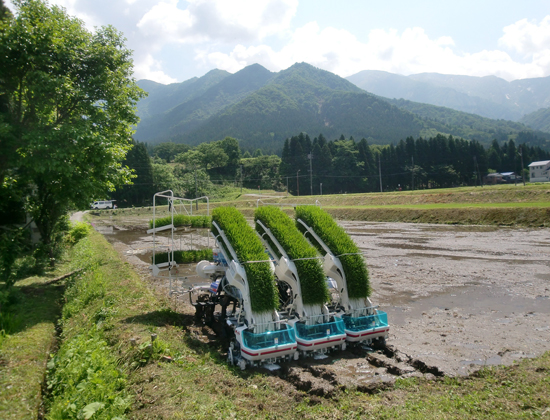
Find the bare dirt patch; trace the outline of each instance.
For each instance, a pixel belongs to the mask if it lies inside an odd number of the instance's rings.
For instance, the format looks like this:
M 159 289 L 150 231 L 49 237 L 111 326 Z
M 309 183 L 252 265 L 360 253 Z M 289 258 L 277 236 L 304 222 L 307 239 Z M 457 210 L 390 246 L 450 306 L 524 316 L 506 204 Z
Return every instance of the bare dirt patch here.
M 306 359 L 285 366 L 275 374 L 299 389 L 321 397 L 330 397 L 335 390 L 350 387 L 369 392 L 391 385 L 397 377 L 421 376 L 429 379 L 445 375 L 467 375 L 486 365 L 509 364 L 518 359 L 537 356 L 550 349 L 550 230 L 392 223 L 340 222 L 364 252 L 369 267 L 373 289 L 372 301 L 387 312 L 391 328 L 387 347 L 367 349 L 350 349 L 323 360 Z M 142 227 L 136 230 L 115 225 L 109 220 L 96 220 L 94 225 L 158 292 L 168 294 L 169 280 L 150 277 L 149 268 L 151 240 Z M 179 240 L 194 246 L 209 246 L 204 232 L 195 230 L 181 231 Z M 194 337 L 203 342 L 213 341 L 214 334 L 207 326 L 188 326 Z M 193 310 L 185 295 L 171 298 L 175 308 L 190 318 Z M 182 285 L 200 281 L 194 274 L 194 265 L 178 267 Z M 221 343 L 212 343 L 222 351 Z

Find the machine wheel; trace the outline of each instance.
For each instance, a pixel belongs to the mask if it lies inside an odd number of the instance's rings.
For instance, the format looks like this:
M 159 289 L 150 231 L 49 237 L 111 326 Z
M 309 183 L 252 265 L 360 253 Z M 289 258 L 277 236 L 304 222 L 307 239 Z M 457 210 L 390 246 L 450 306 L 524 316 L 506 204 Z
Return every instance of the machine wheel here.
M 240 368 L 240 369 L 244 371 L 246 368 L 246 360 L 244 359 L 240 359 L 238 363 L 238 365 Z
M 299 358 L 299 353 L 300 352 L 296 351 L 293 356 L 293 357 L 296 362 Z
M 341 346 L 341 350 L 344 351 L 345 351 L 347 347 L 347 343 L 345 341 Z
M 231 345 L 228 350 L 228 363 L 231 365 L 235 365 L 234 355 L 233 354 L 233 349 Z

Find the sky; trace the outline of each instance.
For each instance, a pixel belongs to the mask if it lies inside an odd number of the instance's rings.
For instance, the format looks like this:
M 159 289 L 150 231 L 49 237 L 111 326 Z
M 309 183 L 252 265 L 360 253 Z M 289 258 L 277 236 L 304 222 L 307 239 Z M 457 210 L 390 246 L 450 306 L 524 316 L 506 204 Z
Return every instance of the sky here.
M 319 0 L 50 0 L 49 4 L 63 6 L 70 15 L 78 17 L 92 32 L 96 26 L 112 25 L 125 34 L 128 47 L 134 51 L 134 77 L 168 84 L 200 77 L 216 67 L 233 73 L 256 62 L 274 72 L 285 69 L 297 62 L 304 62 L 344 77 L 366 70 L 380 70 L 403 75 L 431 72 L 475 76 L 493 75 L 509 80 L 550 76 L 550 0 L 542 0 Z M 6 5 L 14 12 L 13 4 L 7 0 Z

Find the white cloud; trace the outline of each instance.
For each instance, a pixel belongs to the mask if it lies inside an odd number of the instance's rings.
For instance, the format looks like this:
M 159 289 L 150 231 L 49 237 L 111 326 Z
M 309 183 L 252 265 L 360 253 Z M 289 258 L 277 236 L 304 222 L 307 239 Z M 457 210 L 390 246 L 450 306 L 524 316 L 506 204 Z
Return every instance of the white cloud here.
M 364 69 L 382 70 L 406 75 L 423 72 L 433 72 L 482 76 L 493 74 L 509 79 L 550 76 L 550 15 L 538 21 L 523 19 L 503 28 L 503 36 L 498 40 L 500 49 L 463 52 L 450 36 L 430 37 L 424 28 L 414 27 L 399 31 L 388 28 L 371 29 L 366 39 L 359 40 L 351 30 L 332 27 L 321 27 L 314 21 L 297 28 L 292 28 L 292 20 L 297 12 L 298 0 L 50 0 L 50 4 L 62 5 L 71 14 L 83 20 L 88 28 L 110 24 L 123 32 L 128 39 L 127 45 L 134 51 L 135 73 L 136 78 L 147 78 L 163 83 L 175 81 L 175 74 L 167 74 L 168 59 L 172 69 L 190 68 L 209 70 L 214 67 L 234 72 L 256 62 L 276 72 L 302 61 L 346 77 Z M 194 57 L 167 54 L 175 47 L 180 51 L 196 50 Z M 7 6 L 13 8 L 13 4 L 7 0 Z M 185 60 L 186 66 L 179 65 Z
M 245 42 L 257 42 L 268 36 L 278 34 L 288 29 L 290 22 L 296 11 L 298 0 L 190 0 L 187 8 L 183 10 L 178 7 L 178 0 L 165 0 L 153 6 L 146 12 L 137 24 L 138 28 L 148 35 L 166 42 L 188 43 L 195 44 L 209 41 L 226 43 Z
M 177 79 L 169 76 L 162 71 L 162 63 L 159 61 L 154 59 L 152 55 L 148 54 L 140 59 L 134 66 L 134 76 L 138 79 L 146 79 L 155 81 L 159 83 L 168 84 L 177 82 Z
M 549 51 L 550 47 L 550 16 L 546 16 L 538 25 L 534 22 L 523 19 L 511 25 L 507 26 L 503 29 L 504 34 L 499 40 L 499 44 L 510 49 L 525 55 L 533 55 L 539 53 L 543 50 Z
M 196 57 L 206 63 L 230 71 L 235 71 L 256 62 L 274 71 L 286 68 L 294 63 L 303 61 L 345 77 L 365 69 L 380 70 L 406 75 L 424 72 L 435 72 L 447 74 L 464 74 L 476 76 L 495 75 L 510 80 L 529 77 L 540 77 L 550 74 L 550 31 L 545 30 L 546 25 L 550 25 L 550 15 L 542 21 L 541 26 L 526 26 L 522 21 L 505 28 L 504 41 L 512 33 L 523 33 L 521 40 L 512 45 L 510 40 L 507 47 L 531 53 L 530 59 L 524 62 L 515 61 L 507 52 L 499 50 L 484 50 L 474 53 L 464 53 L 457 50 L 454 40 L 448 36 L 431 39 L 422 28 L 416 27 L 406 29 L 400 33 L 396 30 L 372 29 L 366 42 L 359 41 L 353 34 L 346 30 L 329 27 L 321 29 L 316 22 L 311 22 L 295 30 L 287 44 L 277 51 L 266 45 L 249 46 L 239 45 L 229 52 L 201 50 Z

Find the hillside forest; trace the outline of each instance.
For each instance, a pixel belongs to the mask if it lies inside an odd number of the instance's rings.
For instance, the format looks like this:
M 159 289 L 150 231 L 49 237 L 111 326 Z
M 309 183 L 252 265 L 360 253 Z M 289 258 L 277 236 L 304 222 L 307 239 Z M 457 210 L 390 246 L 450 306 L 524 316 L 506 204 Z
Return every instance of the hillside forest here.
M 242 152 L 236 139 L 228 137 L 220 141 L 201 144 L 195 147 L 177 143 L 162 143 L 150 148 L 144 143 L 137 142 L 127 156 L 125 164 L 137 174 L 133 185 L 126 185 L 116 191 L 112 197 L 120 207 L 150 204 L 151 196 L 158 191 L 172 189 L 177 196 L 191 198 L 207 195 L 213 198 L 223 195 L 228 188 L 241 187 L 258 190 L 286 191 L 294 195 L 311 195 L 421 189 L 481 185 L 483 176 L 491 172 L 515 172 L 528 177 L 527 166 L 533 161 L 550 159 L 550 152 L 524 143 L 517 144 L 512 140 L 500 143 L 495 139 L 487 149 L 477 141 L 470 141 L 440 134 L 427 139 L 408 137 L 394 145 L 372 145 L 364 138 L 357 142 L 353 137 L 328 140 L 322 134 L 312 139 L 305 132 L 285 139 L 282 156 L 265 154 L 259 149 L 252 153 L 248 151 Z M 528 134 L 523 139 L 520 133 L 518 140 L 529 141 Z

